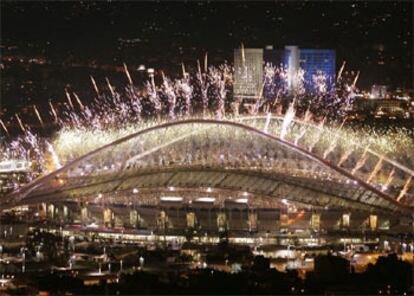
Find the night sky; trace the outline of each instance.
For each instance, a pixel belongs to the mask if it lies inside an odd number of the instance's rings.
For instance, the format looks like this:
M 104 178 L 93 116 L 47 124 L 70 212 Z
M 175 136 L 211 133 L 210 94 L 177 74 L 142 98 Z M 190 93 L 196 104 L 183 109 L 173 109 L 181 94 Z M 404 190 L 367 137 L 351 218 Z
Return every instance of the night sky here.
M 162 67 L 172 60 L 171 54 L 179 60 L 196 59 L 207 50 L 218 59 L 231 59 L 232 49 L 244 41 L 245 47 L 262 47 L 271 44 L 278 48 L 293 44 L 310 48 L 332 48 L 336 50 L 338 67 L 346 59 L 349 70 L 361 70 L 361 86 L 368 87 L 374 83 L 385 83 L 396 87 L 400 86 L 412 89 L 413 45 L 413 1 L 385 1 L 293 2 L 213 2 L 118 2 L 114 1 L 102 2 L 7 2 L 1 1 L 2 48 L 17 45 L 20 52 L 38 54 L 55 59 L 94 60 L 98 62 L 118 64 L 123 61 L 146 63 L 145 58 Z

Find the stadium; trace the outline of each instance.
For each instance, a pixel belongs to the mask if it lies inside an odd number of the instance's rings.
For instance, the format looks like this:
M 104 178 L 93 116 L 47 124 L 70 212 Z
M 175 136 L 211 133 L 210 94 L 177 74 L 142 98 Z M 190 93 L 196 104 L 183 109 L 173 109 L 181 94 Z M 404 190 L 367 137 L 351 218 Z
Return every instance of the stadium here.
M 242 116 L 231 119 L 192 119 L 172 120 L 145 127 L 101 146 L 68 162 L 63 166 L 4 197 L 1 206 L 3 210 L 28 206 L 52 222 L 65 225 L 68 234 L 88 233 L 123 240 L 147 240 L 154 236 L 163 240 L 183 240 L 189 233 L 197 239 L 216 241 L 225 233 L 231 241 L 245 243 L 257 241 L 282 244 L 319 244 L 359 239 L 371 234 L 375 237 L 410 232 L 413 224 L 413 196 L 408 187 L 414 172 L 394 160 L 359 144 L 341 139 L 339 129 L 331 130 L 294 119 L 287 124 L 286 117 L 265 116 Z

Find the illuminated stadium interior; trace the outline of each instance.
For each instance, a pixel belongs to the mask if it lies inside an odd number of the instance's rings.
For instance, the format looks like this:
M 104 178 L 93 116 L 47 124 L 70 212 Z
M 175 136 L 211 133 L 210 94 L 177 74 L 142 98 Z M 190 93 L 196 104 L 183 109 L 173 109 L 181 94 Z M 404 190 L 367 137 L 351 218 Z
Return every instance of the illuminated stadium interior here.
M 284 212 L 295 212 L 296 218 L 309 217 L 309 213 L 337 212 L 341 218 L 344 213 L 353 213 L 353 218 L 361 214 L 364 218 L 374 215 L 386 220 L 410 218 L 413 212 L 407 197 L 401 200 L 381 190 L 372 182 L 364 181 L 373 169 L 366 158 L 362 166 L 359 158 L 343 166 L 336 165 L 338 156 L 331 152 L 331 158 L 319 156 L 316 149 L 311 150 L 291 142 L 292 133 L 284 139 L 271 135 L 272 125 L 266 117 L 253 120 L 256 126 L 262 124 L 262 129 L 255 128 L 252 120 L 228 121 L 193 119 L 165 123 L 144 129 L 99 148 L 34 181 L 16 192 L 5 197 L 2 205 L 4 209 L 24 205 L 72 203 L 113 209 L 111 213 L 116 212 L 115 208 L 137 208 L 154 207 L 158 210 L 172 206 L 198 208 L 207 206 L 224 209 L 230 205 L 250 211 L 256 209 L 279 209 L 279 220 Z M 395 184 L 404 179 L 394 178 Z M 358 175 L 355 168 L 359 161 Z

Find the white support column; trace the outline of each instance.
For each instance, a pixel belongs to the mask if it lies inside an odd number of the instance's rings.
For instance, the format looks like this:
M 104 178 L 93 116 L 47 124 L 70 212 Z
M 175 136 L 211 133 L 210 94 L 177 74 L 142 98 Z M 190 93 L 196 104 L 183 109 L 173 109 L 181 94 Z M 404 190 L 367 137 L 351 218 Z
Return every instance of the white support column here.
M 89 223 L 89 211 L 86 205 L 84 205 L 83 207 L 82 205 L 81 212 L 81 220 L 80 218 L 82 225 L 85 225 Z
M 196 223 L 196 216 L 194 212 L 188 212 L 186 215 L 186 224 L 187 228 L 193 229 L 194 227 L 195 229 Z
M 311 221 L 311 228 L 314 230 L 319 231 L 320 229 L 321 218 L 321 214 L 319 213 L 312 213 L 311 219 L 310 223 Z
M 114 226 L 114 214 L 112 210 L 108 208 L 105 208 L 103 212 L 103 218 L 104 224 L 106 227 L 110 227 Z
M 159 230 L 165 230 L 167 226 L 168 221 L 168 217 L 165 211 L 163 210 L 158 213 L 157 222 L 157 226 Z
M 131 210 L 129 214 L 129 224 L 133 227 L 137 227 L 138 225 L 139 218 L 138 217 L 138 212 L 134 209 L 135 210 Z
M 217 223 L 218 231 L 221 232 L 225 232 L 227 229 L 227 222 L 226 213 L 223 211 L 222 211 L 217 214 Z
M 51 220 L 53 220 L 55 216 L 55 208 L 54 204 L 48 204 L 47 207 L 47 218 Z
M 253 210 L 249 210 L 248 215 L 248 221 L 249 231 L 252 232 L 257 231 L 257 212 Z
M 370 230 L 375 231 L 377 229 L 378 219 L 377 215 L 375 215 L 371 214 L 369 217 L 369 224 Z
M 350 213 L 345 213 L 342 215 L 341 224 L 342 228 L 346 229 L 350 228 L 351 218 L 351 217 Z

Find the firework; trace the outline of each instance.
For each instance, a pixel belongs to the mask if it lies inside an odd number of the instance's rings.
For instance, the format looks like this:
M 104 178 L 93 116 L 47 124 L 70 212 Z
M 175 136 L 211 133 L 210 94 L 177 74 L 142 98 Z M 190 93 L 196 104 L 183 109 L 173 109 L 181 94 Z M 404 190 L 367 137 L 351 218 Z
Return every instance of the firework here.
M 150 73 L 150 78 L 141 85 L 134 85 L 125 62 L 123 66 L 129 83 L 123 88 L 115 89 L 108 78 L 104 78 L 107 86 L 99 90 L 94 78 L 90 76 L 93 88 L 96 95 L 92 103 L 83 103 L 76 94 L 65 89 L 64 104 L 57 109 L 49 100 L 50 111 L 58 130 L 53 138 L 43 138 L 35 133 L 36 129 L 24 124 L 18 114 L 14 116 L 17 121 L 22 133 L 15 137 L 9 137 L 6 143 L 2 143 L 0 158 L 7 159 L 17 155 L 22 158 L 38 159 L 44 174 L 104 145 L 138 131 L 158 124 L 164 120 L 174 120 L 178 118 L 189 118 L 202 112 L 204 118 L 213 117 L 224 120 L 239 121 L 264 131 L 309 151 L 340 167 L 360 176 L 369 183 L 373 183 L 382 168 L 393 167 L 383 188 L 387 188 L 392 184 L 406 184 L 414 166 L 413 154 L 414 146 L 408 130 L 402 128 L 394 130 L 361 129 L 344 127 L 344 119 L 338 128 L 341 110 L 346 103 L 330 91 L 333 87 L 330 78 L 320 71 L 313 76 L 313 89 L 309 96 L 305 96 L 304 71 L 300 70 L 295 75 L 295 83 L 298 87 L 293 102 L 288 96 L 288 82 L 289 74 L 285 65 L 278 66 L 267 64 L 264 68 L 264 78 L 257 93 L 256 99 L 249 113 L 260 119 L 249 121 L 248 116 L 238 113 L 243 99 L 232 97 L 231 92 L 234 70 L 244 75 L 249 75 L 244 62 L 243 69 L 236 69 L 226 64 L 207 67 L 207 52 L 204 57 L 204 72 L 201 64 L 197 60 L 197 70 L 193 74 L 182 63 L 181 67 L 182 77 L 176 79 L 169 77 L 161 70 L 161 84 L 156 84 L 155 72 Z M 42 126 L 46 123 L 47 117 L 41 117 L 37 107 L 33 106 L 34 114 Z M 406 185 L 400 193 L 400 199 L 411 189 Z M 5 122 L 0 119 L 1 128 L 9 135 Z M 244 46 L 241 44 L 243 61 L 245 59 Z M 340 77 L 346 62 L 344 62 L 338 75 Z M 282 105 L 288 109 L 282 116 Z M 354 80 L 353 88 L 359 77 L 359 72 Z M 159 142 L 153 147 L 163 147 Z M 191 134 L 191 131 L 183 131 L 183 134 Z M 46 162 L 53 164 L 46 168 Z
M 400 193 L 396 199 L 399 202 L 404 196 L 407 192 L 409 188 L 412 178 L 412 176 L 409 176 L 405 184 L 404 185 L 404 186 Z
M 352 84 L 352 89 L 354 89 L 359 78 L 360 72 L 358 71 L 356 76 L 355 76 L 354 80 Z
M 168 112 L 170 119 L 175 119 L 176 98 L 176 95 L 174 90 L 174 86 L 172 86 L 172 84 L 165 76 L 163 71 L 162 74 L 164 92 L 166 95 L 168 100 L 169 106 L 169 112 Z
M 69 92 L 68 92 L 66 88 L 65 91 L 66 97 L 70 107 L 71 107 L 72 110 L 74 110 L 74 106 L 71 99 Z
M 124 62 L 123 64 L 124 70 L 127 77 L 128 81 L 130 85 L 133 85 L 133 82 L 129 72 L 126 64 Z
M 368 158 L 367 154 L 368 150 L 369 147 L 366 147 L 366 148 L 361 156 L 361 157 L 357 162 L 354 168 L 353 168 L 351 173 L 354 174 L 363 166 Z
M 7 128 L 3 121 L 0 119 L 0 124 L 5 132 L 6 132 L 7 135 L 9 135 L 8 129 Z
M 341 78 L 343 70 L 344 70 L 346 63 L 345 61 L 344 61 L 338 73 L 337 80 L 337 82 L 339 82 Z
M 23 124 L 21 119 L 20 118 L 18 114 L 15 114 L 15 116 L 22 131 L 25 132 L 26 130 Z
M 263 131 L 267 133 L 269 124 L 270 124 L 270 122 L 272 114 L 270 113 L 268 113 L 266 117 L 266 120 L 265 125 L 263 129 Z
M 296 109 L 295 111 L 294 104 L 296 102 L 292 102 L 289 107 L 286 113 L 283 121 L 282 128 L 280 134 L 280 138 L 284 140 L 287 133 L 289 127 L 292 122 L 293 118 L 294 120 Z
M 33 108 L 36 115 L 39 121 L 39 122 L 41 125 L 42 126 L 44 125 L 43 121 L 37 108 L 36 105 L 33 105 Z
M 384 191 L 385 190 L 389 187 L 392 182 L 394 178 L 395 172 L 395 168 L 393 168 L 388 176 L 387 180 L 383 186 Z
M 381 169 L 383 161 L 383 156 L 381 156 L 375 166 L 368 178 L 366 182 L 369 183 L 372 181 L 372 180 L 377 174 Z
M 90 76 L 91 81 L 93 85 L 97 98 L 98 97 L 100 96 L 99 91 L 99 90 L 96 83 L 94 78 L 92 77 L 94 76 Z
M 54 117 L 56 123 L 57 121 L 58 123 L 58 116 L 56 111 L 51 101 L 49 99 L 49 105 L 51 109 L 51 111 Z
M 74 92 L 73 93 L 73 94 L 77 102 L 82 110 L 84 109 L 84 106 L 77 94 Z

